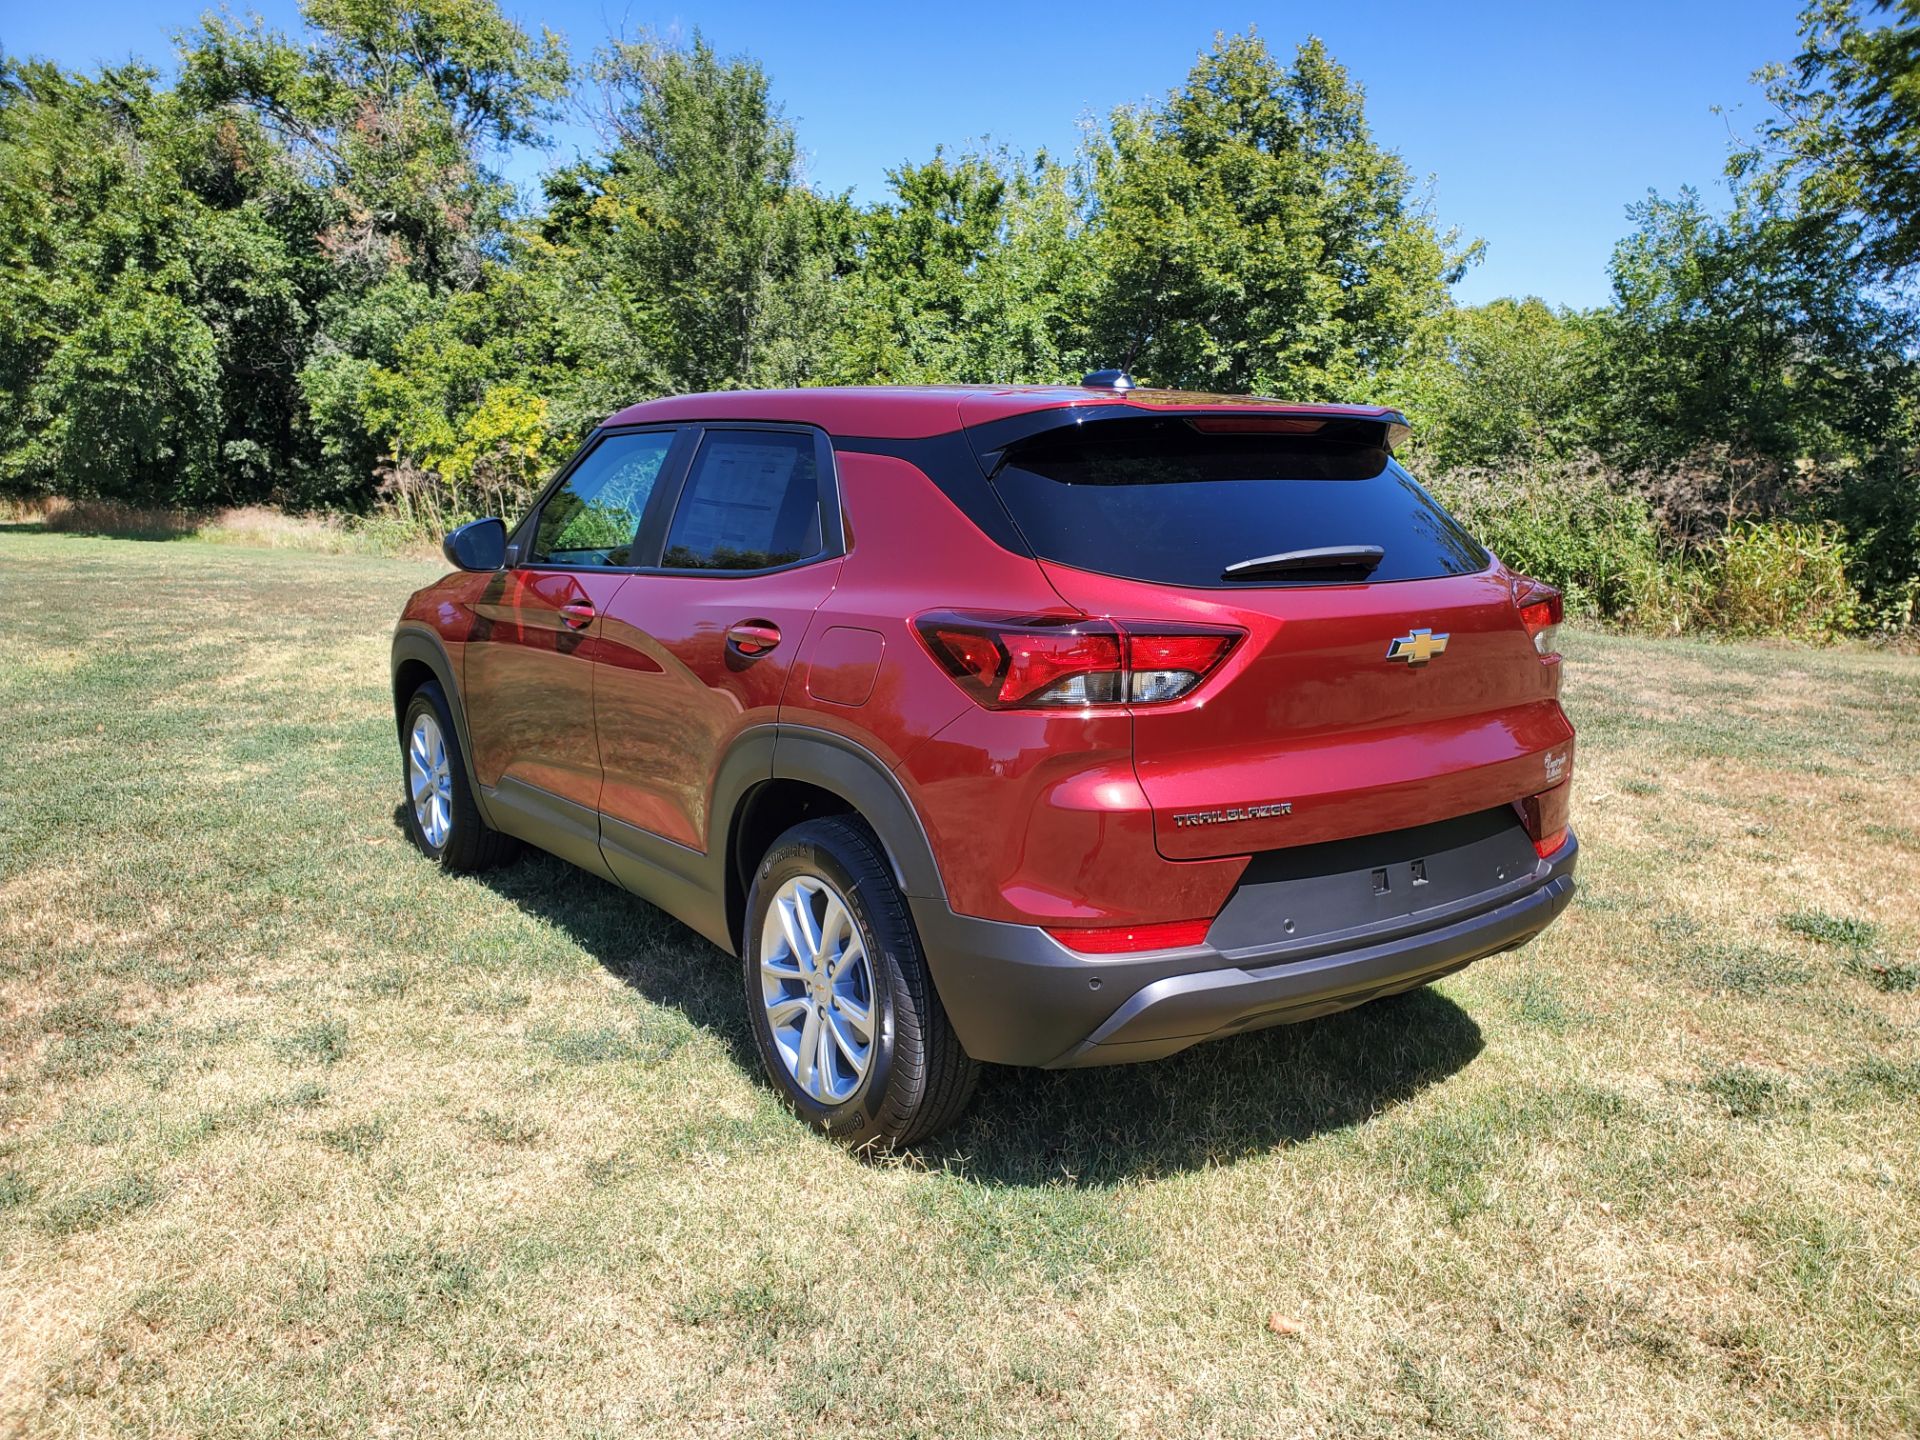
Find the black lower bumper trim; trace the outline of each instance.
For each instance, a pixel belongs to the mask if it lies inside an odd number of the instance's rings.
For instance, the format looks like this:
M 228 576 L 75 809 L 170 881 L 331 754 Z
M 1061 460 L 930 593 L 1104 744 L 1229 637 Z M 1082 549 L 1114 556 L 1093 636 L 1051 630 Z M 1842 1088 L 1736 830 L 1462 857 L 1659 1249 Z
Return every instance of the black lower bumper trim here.
M 1544 929 L 1572 900 L 1577 843 L 1570 835 L 1566 846 L 1517 885 L 1507 884 L 1480 906 L 1453 906 L 1423 924 L 1414 916 L 1388 933 L 1366 923 L 1343 936 L 1322 935 L 1308 956 L 1284 941 L 1265 953 L 1237 946 L 1229 955 L 1209 945 L 1148 955 L 1096 959 L 1066 951 L 1039 928 L 956 915 L 939 899 L 910 900 L 935 984 L 961 1042 L 974 1058 L 994 1063 L 1062 1068 L 1157 1059 L 1212 1037 L 1312 1018 L 1426 983 L 1475 960 L 1523 944 Z
M 1214 1036 L 1310 1019 L 1421 985 L 1485 956 L 1517 947 L 1541 932 L 1571 900 L 1575 882 L 1563 876 L 1491 912 L 1419 936 L 1266 969 L 1229 968 L 1167 978 L 1143 988 L 1079 1045 L 1050 1064 L 1059 1068 L 1157 1059 Z

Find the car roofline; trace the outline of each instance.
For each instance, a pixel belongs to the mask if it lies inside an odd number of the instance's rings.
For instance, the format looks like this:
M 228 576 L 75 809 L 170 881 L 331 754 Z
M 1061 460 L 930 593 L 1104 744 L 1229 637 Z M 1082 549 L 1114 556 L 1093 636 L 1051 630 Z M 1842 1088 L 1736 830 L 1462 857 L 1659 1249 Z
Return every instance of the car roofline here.
M 816 424 L 830 434 L 895 439 L 927 438 L 1030 415 L 1061 410 L 1060 423 L 1076 423 L 1083 418 L 1117 418 L 1115 411 L 1138 415 L 1224 415 L 1235 414 L 1372 421 L 1385 426 L 1388 449 L 1401 442 L 1409 431 L 1405 415 L 1394 407 L 1313 402 L 1293 402 L 1268 397 L 1140 388 L 1122 391 L 1066 385 L 941 385 L 935 386 L 813 387 L 789 389 L 720 391 L 663 397 L 626 407 L 605 421 L 608 426 L 703 421 L 755 421 Z

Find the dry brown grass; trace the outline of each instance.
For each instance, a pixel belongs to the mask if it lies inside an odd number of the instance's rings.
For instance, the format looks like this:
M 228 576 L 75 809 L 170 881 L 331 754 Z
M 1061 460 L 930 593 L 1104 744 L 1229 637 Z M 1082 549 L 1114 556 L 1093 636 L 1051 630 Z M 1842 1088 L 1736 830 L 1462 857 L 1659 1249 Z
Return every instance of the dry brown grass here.
M 16 606 L 0 640 L 0 1433 L 39 1435 L 571 1434 L 1896 1436 L 1920 1431 L 1920 993 L 1899 978 L 1919 957 L 1910 897 L 1920 892 L 1920 667 L 1906 657 L 1569 636 L 1569 706 L 1581 728 L 1577 821 L 1586 845 L 1577 904 L 1541 941 L 1401 1000 L 1124 1071 L 991 1075 L 970 1119 L 949 1139 L 891 1163 L 863 1163 L 795 1127 L 753 1072 L 729 963 L 657 911 L 538 857 L 481 882 L 439 876 L 401 840 L 384 653 L 392 613 L 428 567 L 364 557 L 20 534 L 0 536 Z

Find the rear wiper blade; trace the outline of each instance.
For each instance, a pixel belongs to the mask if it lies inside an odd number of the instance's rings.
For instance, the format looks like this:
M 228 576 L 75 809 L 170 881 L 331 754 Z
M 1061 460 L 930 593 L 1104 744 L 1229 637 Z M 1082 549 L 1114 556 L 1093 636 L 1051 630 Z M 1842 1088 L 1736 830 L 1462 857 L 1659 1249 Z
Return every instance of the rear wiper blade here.
M 1248 580 L 1284 576 L 1294 572 L 1351 569 L 1369 572 L 1380 564 L 1385 554 L 1381 546 L 1347 545 L 1300 549 L 1247 559 L 1230 565 L 1220 574 L 1223 580 Z

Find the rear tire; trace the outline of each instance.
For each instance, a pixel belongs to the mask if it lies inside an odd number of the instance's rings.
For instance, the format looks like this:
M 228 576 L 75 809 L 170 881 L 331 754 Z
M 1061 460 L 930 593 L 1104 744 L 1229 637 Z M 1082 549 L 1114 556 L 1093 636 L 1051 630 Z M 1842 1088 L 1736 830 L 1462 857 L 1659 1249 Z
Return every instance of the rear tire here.
M 747 900 L 742 951 L 743 988 L 756 1043 L 767 1072 L 789 1106 L 814 1127 L 860 1149 L 884 1150 L 914 1145 L 956 1122 L 971 1100 L 979 1069 L 958 1042 L 930 977 L 910 915 L 878 841 L 864 824 L 848 816 L 807 821 L 783 833 L 759 860 Z
M 446 697 L 437 681 L 426 681 L 414 692 L 404 713 L 400 731 L 402 754 L 403 805 L 409 837 L 422 853 L 450 872 L 465 873 L 493 868 L 516 854 L 517 842 L 486 824 L 475 804 L 458 735 Z

